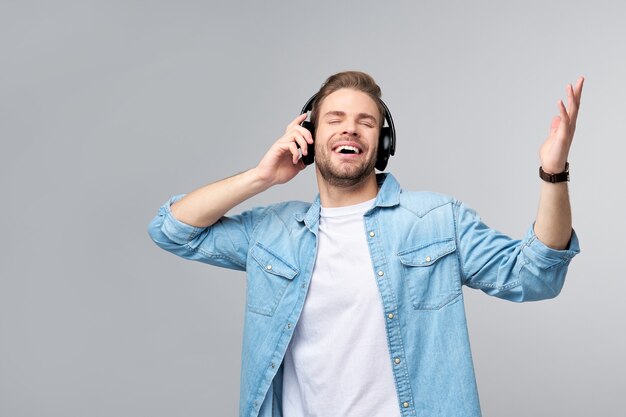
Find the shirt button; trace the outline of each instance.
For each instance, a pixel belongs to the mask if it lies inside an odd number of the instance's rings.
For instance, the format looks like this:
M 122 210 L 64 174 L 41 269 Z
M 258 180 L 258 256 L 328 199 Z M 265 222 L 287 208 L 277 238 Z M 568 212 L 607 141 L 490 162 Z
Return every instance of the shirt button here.
M 390 313 L 386 316 L 390 319 L 393 319 L 394 318 L 394 314 L 392 313 Z
M 292 325 L 291 323 L 287 323 L 286 327 L 287 329 L 291 329 Z
M 404 408 L 408 408 L 409 407 L 409 403 L 407 402 L 405 402 L 402 404 Z
M 425 260 L 427 261 L 425 262 L 430 262 L 431 261 L 431 257 L 429 256 L 427 256 Z
M 374 231 L 370 231 L 369 234 L 370 237 L 375 237 L 375 233 Z
M 272 270 L 272 265 L 267 265 L 266 268 L 268 270 Z
M 378 276 L 382 277 L 383 275 L 384 277 L 384 272 L 381 270 L 378 271 Z
M 399 364 L 401 363 L 401 359 L 399 358 L 395 358 L 394 361 L 395 364 Z

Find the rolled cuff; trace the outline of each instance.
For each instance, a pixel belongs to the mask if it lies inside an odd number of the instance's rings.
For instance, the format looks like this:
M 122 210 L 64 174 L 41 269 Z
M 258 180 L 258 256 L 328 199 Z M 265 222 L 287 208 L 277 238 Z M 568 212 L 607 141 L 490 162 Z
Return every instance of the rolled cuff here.
M 171 205 L 185 196 L 183 194 L 171 197 L 160 209 L 160 215 L 164 216 L 163 223 L 161 227 L 162 232 L 173 242 L 179 244 L 187 244 L 205 229 L 189 225 L 175 218 L 171 212 Z
M 536 262 L 538 266 L 545 268 L 550 268 L 563 263 L 567 263 L 576 255 L 580 252 L 579 240 L 574 230 L 572 230 L 572 234 L 567 248 L 562 250 L 554 249 L 549 247 L 539 240 L 534 231 L 534 223 L 528 231 L 523 249 L 524 254 Z

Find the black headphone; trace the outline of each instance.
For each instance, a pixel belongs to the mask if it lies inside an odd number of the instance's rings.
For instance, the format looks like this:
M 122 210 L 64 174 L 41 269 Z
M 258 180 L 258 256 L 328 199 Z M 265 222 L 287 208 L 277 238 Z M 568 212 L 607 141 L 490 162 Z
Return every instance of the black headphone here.
M 395 128 L 391 114 L 385 103 L 380 99 L 378 99 L 384 109 L 384 117 L 388 125 L 381 128 L 379 139 L 377 157 L 375 168 L 382 172 L 386 167 L 390 156 L 395 154 L 396 138 Z M 307 151 L 307 155 L 302 155 L 302 161 L 307 165 L 314 163 L 314 144 L 308 144 Z M 314 94 L 306 103 L 302 109 L 301 114 L 307 113 L 308 111 L 312 110 L 313 104 L 318 94 Z M 310 131 L 313 137 L 315 136 L 315 128 L 313 122 L 305 120 L 300 125 Z

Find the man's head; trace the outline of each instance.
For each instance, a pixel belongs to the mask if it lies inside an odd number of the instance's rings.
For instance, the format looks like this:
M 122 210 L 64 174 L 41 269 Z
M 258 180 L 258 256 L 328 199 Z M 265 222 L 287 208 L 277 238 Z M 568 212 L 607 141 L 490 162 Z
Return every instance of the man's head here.
M 321 178 L 328 185 L 342 187 L 354 187 L 374 178 L 374 168 L 376 164 L 380 131 L 384 122 L 384 113 L 385 109 L 380 100 L 380 89 L 369 75 L 358 72 L 344 72 L 332 76 L 325 82 L 317 96 L 310 119 L 315 123 L 315 150 L 316 166 Z

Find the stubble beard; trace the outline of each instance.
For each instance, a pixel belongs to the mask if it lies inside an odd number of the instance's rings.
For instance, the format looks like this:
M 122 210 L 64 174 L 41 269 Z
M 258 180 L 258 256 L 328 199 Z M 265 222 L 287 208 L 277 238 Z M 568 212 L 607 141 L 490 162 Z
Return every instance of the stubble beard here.
M 315 159 L 316 165 L 322 177 L 329 185 L 342 188 L 351 188 L 360 184 L 373 173 L 376 162 L 376 152 L 372 153 L 369 158 L 359 163 L 351 162 L 346 162 L 333 165 L 331 161 L 331 157 L 326 149 L 318 151 L 316 148 L 315 155 Z

